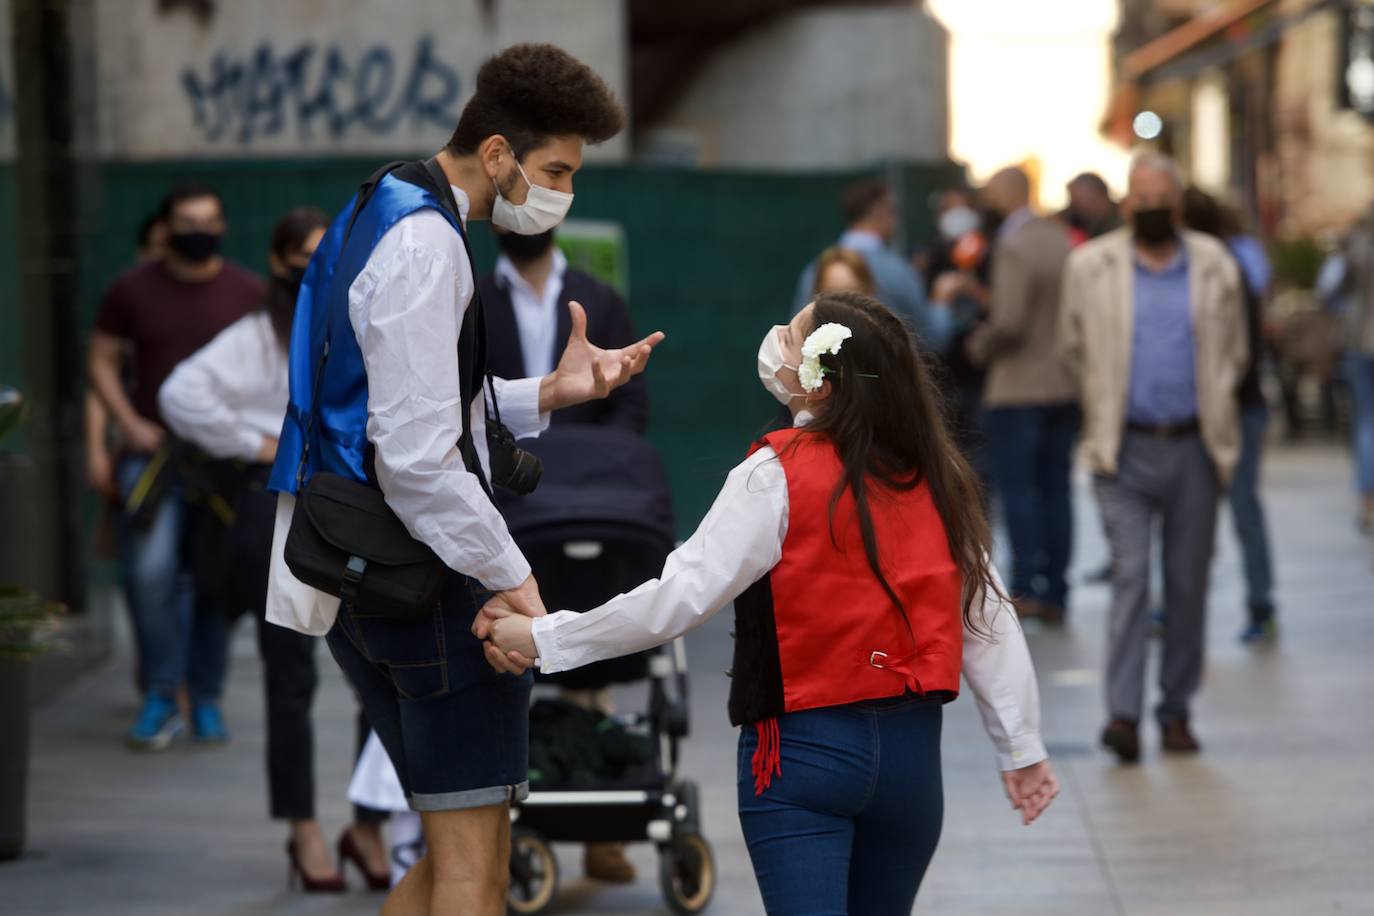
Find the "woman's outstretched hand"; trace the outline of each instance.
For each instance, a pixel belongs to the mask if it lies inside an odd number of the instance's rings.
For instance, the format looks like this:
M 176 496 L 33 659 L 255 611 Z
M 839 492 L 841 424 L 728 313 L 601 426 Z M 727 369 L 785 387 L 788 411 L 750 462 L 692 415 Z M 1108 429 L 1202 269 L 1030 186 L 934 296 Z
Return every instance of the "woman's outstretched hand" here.
M 587 336 L 587 319 L 585 311 L 578 302 L 569 302 L 571 325 L 570 338 L 554 372 L 542 379 L 539 395 L 539 410 L 544 413 L 604 397 L 643 371 L 653 350 L 666 336 L 661 332 L 656 332 L 631 345 L 617 349 L 603 349 L 590 343 Z
M 1002 772 L 1001 776 L 1013 809 L 1021 812 L 1024 825 L 1029 825 L 1043 813 L 1059 792 L 1060 784 L 1047 759 L 1024 768 Z
M 533 665 L 538 652 L 532 636 L 533 617 L 543 615 L 542 604 L 539 614 L 529 614 L 512 600 L 511 592 L 496 593 L 482 609 L 473 624 L 472 631 L 477 638 L 486 641 L 485 652 L 488 663 L 499 672 L 522 674 Z

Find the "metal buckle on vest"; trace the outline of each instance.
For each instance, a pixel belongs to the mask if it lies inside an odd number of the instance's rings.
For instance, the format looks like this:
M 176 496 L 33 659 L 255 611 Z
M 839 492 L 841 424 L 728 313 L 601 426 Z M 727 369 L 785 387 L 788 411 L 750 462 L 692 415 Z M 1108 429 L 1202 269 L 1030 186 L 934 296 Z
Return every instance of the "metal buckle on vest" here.
M 884 669 L 886 666 L 878 662 L 879 657 L 886 659 L 889 655 L 887 653 L 875 650 L 871 654 L 869 663 L 873 668 Z

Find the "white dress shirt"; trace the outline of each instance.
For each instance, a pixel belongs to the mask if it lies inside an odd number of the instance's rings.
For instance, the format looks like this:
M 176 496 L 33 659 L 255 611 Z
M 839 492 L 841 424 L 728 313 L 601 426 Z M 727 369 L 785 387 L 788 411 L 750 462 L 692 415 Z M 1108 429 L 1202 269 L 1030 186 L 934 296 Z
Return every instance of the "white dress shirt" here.
M 541 293 L 537 293 L 518 271 L 512 261 L 505 255 L 500 256 L 494 270 L 497 280 L 507 288 L 518 331 L 525 372 L 529 376 L 540 377 L 550 374 L 556 366 L 555 339 L 557 334 L 559 301 L 567 268 L 567 259 L 556 246 L 552 249 L 553 261 L 552 268 Z
M 242 317 L 215 337 L 212 341 L 177 366 L 159 390 L 159 407 L 173 433 L 197 446 L 214 458 L 256 461 L 266 440 L 278 437 L 289 398 L 286 353 L 265 310 Z
M 541 670 L 550 674 L 659 645 L 698 627 L 779 563 L 788 527 L 789 500 L 784 471 L 773 450 L 765 446 L 734 469 L 698 530 L 668 557 L 661 576 L 584 614 L 562 611 L 534 620 L 532 628 Z M 1023 632 L 1009 603 L 983 599 L 980 607 L 995 642 L 964 629 L 963 675 L 976 700 L 985 729 L 995 747 L 1000 770 L 1027 767 L 1048 757 L 1039 733 L 1038 687 Z
M 425 208 L 400 220 L 383 236 L 349 289 L 349 318 L 364 360 L 368 387 L 367 437 L 374 447 L 376 475 L 386 501 L 413 536 L 431 548 L 451 569 L 473 578 L 492 591 L 515 588 L 530 575 L 530 566 L 510 535 L 503 518 L 464 463 L 457 446 L 463 422 L 457 345 L 462 321 L 474 291 L 471 269 L 462 241 L 442 214 Z M 328 633 L 337 613 L 339 601 L 294 579 L 282 556 L 295 500 L 290 494 L 281 494 L 278 504 L 268 596 L 267 620 L 313 635 Z M 549 421 L 538 409 L 540 377 L 513 381 L 495 380 L 494 387 L 503 422 L 518 439 L 539 434 Z M 479 461 L 489 477 L 490 464 L 486 436 L 486 390 L 472 404 L 468 420 Z M 464 221 L 470 207 L 464 191 L 452 188 Z

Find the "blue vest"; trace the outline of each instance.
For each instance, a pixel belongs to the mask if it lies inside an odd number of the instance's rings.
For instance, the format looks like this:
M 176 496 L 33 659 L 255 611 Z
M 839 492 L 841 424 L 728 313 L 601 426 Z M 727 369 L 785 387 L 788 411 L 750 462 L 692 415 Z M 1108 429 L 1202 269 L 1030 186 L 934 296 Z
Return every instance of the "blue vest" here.
M 288 356 L 290 397 L 268 486 L 269 490 L 295 494 L 319 469 L 359 482 L 375 484 L 366 434 L 368 387 L 363 358 L 349 318 L 348 296 L 351 285 L 386 232 L 401 219 L 426 207 L 439 211 L 462 237 L 464 229 L 433 192 L 387 173 L 355 218 L 356 194 L 330 225 L 307 269 L 297 301 Z M 481 357 L 462 367 L 465 378 L 475 376 L 476 385 L 466 385 L 467 404 L 481 393 L 481 379 L 485 369 Z M 480 332 L 480 308 L 475 302 L 463 319 L 463 339 Z

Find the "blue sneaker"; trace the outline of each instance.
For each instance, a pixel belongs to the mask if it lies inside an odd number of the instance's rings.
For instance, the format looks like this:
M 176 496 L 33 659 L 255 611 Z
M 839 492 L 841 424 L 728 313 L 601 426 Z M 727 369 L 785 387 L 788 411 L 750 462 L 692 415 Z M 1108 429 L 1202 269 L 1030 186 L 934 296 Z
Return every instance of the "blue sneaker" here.
M 1240 641 L 1247 646 L 1257 646 L 1270 645 L 1277 641 L 1277 626 L 1273 617 L 1251 622 L 1240 635 Z
M 149 694 L 145 699 L 142 709 L 134 725 L 126 735 L 126 743 L 132 750 L 160 751 L 166 749 L 183 727 L 175 699 L 155 694 Z
M 199 744 L 224 744 L 231 740 L 218 705 L 211 702 L 201 702 L 194 705 L 192 712 L 192 723 L 194 739 Z

